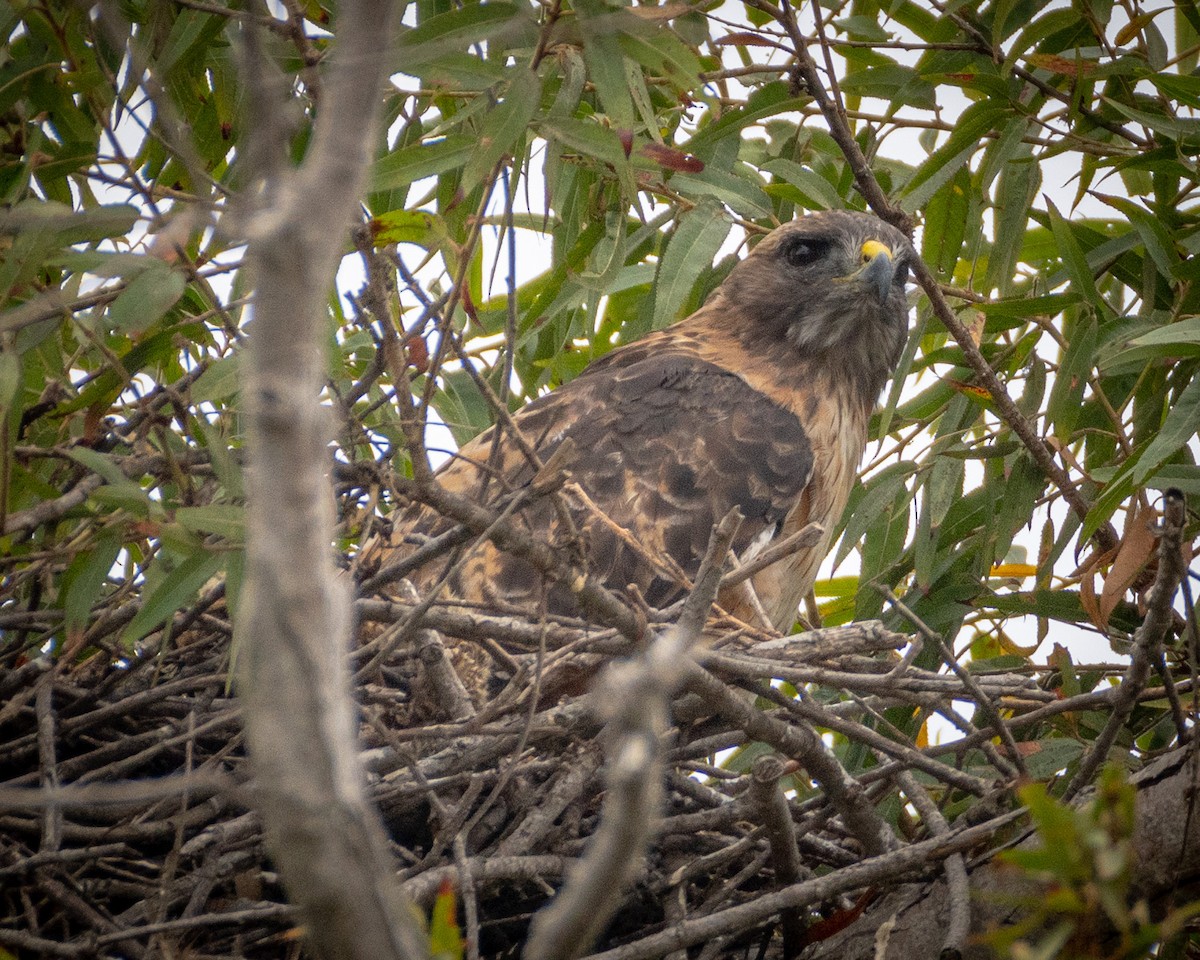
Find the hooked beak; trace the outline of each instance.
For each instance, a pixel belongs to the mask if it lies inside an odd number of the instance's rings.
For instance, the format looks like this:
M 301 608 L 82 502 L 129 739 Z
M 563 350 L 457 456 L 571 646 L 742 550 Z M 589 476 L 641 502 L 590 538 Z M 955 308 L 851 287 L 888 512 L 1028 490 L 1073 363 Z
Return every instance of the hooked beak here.
M 852 276 L 872 288 L 881 302 L 885 302 L 889 295 L 895 270 L 892 252 L 885 244 L 871 240 L 864 243 L 861 250 L 863 266 Z

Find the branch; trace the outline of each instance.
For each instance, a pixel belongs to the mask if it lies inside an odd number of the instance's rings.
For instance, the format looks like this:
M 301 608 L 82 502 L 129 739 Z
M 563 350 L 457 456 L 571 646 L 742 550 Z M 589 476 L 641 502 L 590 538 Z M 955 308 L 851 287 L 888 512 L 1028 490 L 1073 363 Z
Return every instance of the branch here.
M 586 960 L 650 960 L 677 949 L 710 941 L 719 936 L 738 933 L 766 921 L 784 909 L 810 906 L 844 893 L 887 882 L 992 838 L 998 831 L 1023 815 L 1023 811 L 1002 815 L 979 825 L 927 840 L 841 868 L 823 876 L 804 881 L 777 892 L 760 896 L 749 902 L 700 918 L 686 921 L 630 944 L 590 956 Z M 927 947 L 929 927 L 923 930 L 923 944 Z M 908 956 L 921 956 L 918 949 Z
M 1188 569 L 1182 550 L 1182 539 L 1187 510 L 1183 494 L 1175 488 L 1165 492 L 1164 514 L 1158 553 L 1157 575 L 1149 596 L 1147 614 L 1135 632 L 1130 664 L 1112 700 L 1112 711 L 1106 724 L 1081 762 L 1079 769 L 1064 794 L 1065 799 L 1072 798 L 1091 782 L 1125 724 L 1148 680 L 1152 664 L 1160 658 L 1163 639 L 1173 620 L 1172 599 Z
M 811 872 L 803 867 L 797 845 L 796 830 L 786 796 L 780 782 L 782 777 L 799 769 L 799 764 L 771 755 L 757 757 L 751 768 L 751 782 L 746 795 L 747 801 L 765 828 L 770 849 L 772 866 L 777 886 L 787 887 L 811 876 Z M 794 907 L 781 911 L 781 923 L 784 945 L 784 958 L 791 958 L 798 954 L 803 944 L 804 925 L 802 915 Z
M 861 787 L 844 769 L 817 734 L 808 725 L 788 724 L 761 712 L 700 666 L 692 664 L 688 670 L 687 685 L 690 692 L 697 695 L 706 706 L 742 729 L 752 739 L 768 743 L 786 756 L 799 761 L 841 815 L 847 827 L 857 838 L 869 855 L 880 854 L 895 847 L 896 840 L 887 824 L 880 816 Z
M 247 740 L 270 849 L 289 894 L 300 909 L 317 954 L 329 958 L 423 957 L 428 949 L 417 919 L 401 904 L 381 825 L 365 798 L 344 649 L 350 632 L 349 603 L 332 563 L 333 495 L 326 472 L 329 425 L 318 399 L 326 379 L 324 304 L 370 161 L 386 78 L 393 3 L 350 0 L 339 7 L 335 56 L 308 155 L 299 170 L 282 169 L 282 142 L 259 144 L 267 158 L 276 151 L 266 206 L 252 216 L 248 257 L 257 283 L 246 389 L 251 469 L 248 474 L 248 575 L 237 637 Z M 259 116 L 275 111 L 261 83 L 254 91 Z
M 637 870 L 661 813 L 663 786 L 661 738 L 666 730 L 669 700 L 687 674 L 691 650 L 698 644 L 720 583 L 724 560 L 743 518 L 736 506 L 714 529 L 694 587 L 675 626 L 656 639 L 638 660 L 614 666 L 602 686 L 599 702 L 612 714 L 607 732 L 610 742 L 606 792 L 599 825 L 583 858 L 570 868 L 565 884 L 551 905 L 534 916 L 524 957 L 529 960 L 569 960 L 582 954 L 601 932 L 621 902 L 625 887 Z
M 1180 904 L 1196 897 L 1200 877 L 1200 818 L 1196 817 L 1199 796 L 1195 789 L 1195 762 L 1190 750 L 1183 747 L 1152 763 L 1131 779 L 1138 789 L 1132 845 L 1135 857 L 1136 895 L 1157 903 Z M 900 887 L 875 903 L 849 927 L 812 948 L 804 960 L 908 960 L 935 956 L 937 948 L 931 940 L 931 931 L 947 930 L 950 900 L 945 877 L 934 882 Z M 972 909 L 971 945 L 966 955 L 981 960 L 998 955 L 975 939 L 991 930 L 1020 923 L 1028 916 L 1031 904 L 1040 903 L 1046 889 L 1027 874 L 984 857 L 969 869 Z M 1042 842 L 1033 836 L 1021 842 L 1021 846 Z

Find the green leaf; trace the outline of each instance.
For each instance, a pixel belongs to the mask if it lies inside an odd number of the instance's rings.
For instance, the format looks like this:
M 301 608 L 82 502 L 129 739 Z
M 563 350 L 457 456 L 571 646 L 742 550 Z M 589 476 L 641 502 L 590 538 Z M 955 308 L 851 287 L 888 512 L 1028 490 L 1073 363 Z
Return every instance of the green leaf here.
M 797 188 L 808 210 L 831 209 L 842 209 L 845 203 L 832 184 L 818 173 L 791 160 L 779 158 L 766 162 L 761 168 L 766 172 Z
M 164 264 L 158 264 L 139 273 L 118 296 L 108 309 L 108 320 L 113 330 L 130 335 L 140 334 L 161 319 L 182 297 L 187 285 L 186 276 Z
M 1077 324 L 1062 357 L 1049 400 L 1046 413 L 1053 425 L 1055 437 L 1064 442 L 1069 442 L 1081 412 L 1080 403 L 1094 363 L 1097 335 L 1097 325 L 1093 317 L 1088 317 Z
M 101 599 L 102 587 L 116 561 L 122 547 L 122 537 L 114 530 L 102 530 L 90 548 L 77 554 L 65 574 L 62 581 L 63 605 L 66 629 L 70 632 L 81 629 L 87 624 L 93 606 Z
M 500 47 L 507 42 L 519 43 L 533 39 L 535 28 L 528 16 L 528 8 L 500 0 L 493 2 L 468 4 L 426 19 L 417 26 L 402 33 L 396 45 L 397 57 L 396 71 L 411 73 L 452 51 L 464 50 L 473 44 L 486 40 Z
M 76 211 L 65 205 L 31 200 L 20 203 L 11 209 L 0 208 L 0 234 L 21 234 L 40 233 L 52 238 L 53 242 L 63 245 L 94 242 L 127 234 L 139 220 L 140 214 L 136 207 L 126 204 L 111 205 Z
M 1071 281 L 1072 288 L 1105 316 L 1109 311 L 1098 290 L 1093 273 L 1083 249 L 1073 233 L 1071 224 L 1065 220 L 1053 202 L 1047 197 L 1047 205 L 1054 239 L 1064 267 Z
M 538 75 L 524 66 L 516 67 L 510 84 L 501 103 L 487 114 L 481 130 L 477 146 L 466 163 L 462 177 L 462 190 L 468 194 L 489 175 L 499 160 L 506 154 L 512 154 L 538 109 L 541 98 L 541 81 Z
M 617 134 L 611 129 L 603 127 L 595 121 L 587 121 L 569 117 L 551 117 L 538 124 L 539 132 L 557 141 L 568 149 L 603 161 L 616 167 L 626 165 L 627 160 Z
M 1194 146 L 1200 139 L 1200 120 L 1189 118 L 1179 118 L 1136 108 L 1110 97 L 1106 96 L 1102 98 L 1105 105 L 1109 106 L 1129 119 L 1149 127 L 1152 131 L 1169 140 L 1176 141 L 1187 141 L 1190 146 Z
M 1143 366 L 1154 360 L 1167 361 L 1187 358 L 1200 357 L 1200 317 L 1190 317 L 1174 323 L 1167 324 L 1130 340 L 1127 348 L 1116 353 L 1102 362 L 1101 369 L 1105 371 L 1133 366 Z
M 190 389 L 189 396 L 193 403 L 214 403 L 227 400 L 238 392 L 241 361 L 242 353 L 235 353 L 212 362 L 200 375 Z
M 934 192 L 925 207 L 922 235 L 922 255 L 936 275 L 949 278 L 953 276 L 967 232 L 971 208 L 971 178 L 969 169 L 963 167 L 941 188 Z
M 648 33 L 623 33 L 620 38 L 620 44 L 627 55 L 652 73 L 656 73 L 670 80 L 675 89 L 682 92 L 690 91 L 700 83 L 699 76 L 701 65 L 695 53 L 667 29 L 655 29 Z
M 691 289 L 702 273 L 711 267 L 713 260 L 728 234 L 731 224 L 715 200 L 704 199 L 682 216 L 663 253 L 655 288 L 654 327 L 660 328 L 675 320 Z
M 906 485 L 908 478 L 916 472 L 917 464 L 906 461 L 888 466 L 868 481 L 861 495 L 852 498 L 852 502 L 847 511 L 848 518 L 841 542 L 835 555 L 834 566 L 839 566 L 857 543 L 873 525 L 878 524 L 894 502 L 908 494 Z
M 755 175 L 744 165 L 739 168 L 746 176 L 723 171 L 711 166 L 696 174 L 677 173 L 671 180 L 671 186 L 685 197 L 698 199 L 715 198 L 731 207 L 734 211 L 747 218 L 765 218 L 771 215 L 771 205 L 760 184 L 749 179 Z
M 975 306 L 988 317 L 1015 318 L 1025 319 L 1045 315 L 1056 315 L 1081 301 L 1081 296 L 1075 292 L 1066 292 L 1029 297 L 1019 297 L 983 302 Z
M 730 109 L 722 113 L 719 119 L 704 126 L 680 149 L 707 160 L 716 146 L 734 133 L 767 118 L 798 108 L 806 103 L 807 99 L 792 98 L 787 83 L 780 81 L 765 85 L 751 93 L 743 106 Z
M 457 923 L 456 894 L 452 881 L 447 879 L 441 884 L 431 912 L 429 928 L 429 948 L 434 960 L 463 960 L 465 943 Z
M 118 465 L 107 455 L 83 446 L 75 446 L 68 451 L 68 455 L 74 460 L 93 472 L 99 475 L 108 483 L 115 486 L 132 483 Z
M 1141 485 L 1163 463 L 1197 436 L 1200 426 L 1200 376 L 1193 372 L 1193 376 L 1181 392 L 1177 400 L 1171 405 L 1161 428 L 1155 433 L 1134 469 L 1132 478 L 1134 485 Z
M 1175 249 L 1175 241 L 1161 221 L 1146 210 L 1127 198 L 1111 196 L 1093 192 L 1094 195 L 1126 216 L 1139 235 L 1147 252 L 1164 277 L 1171 278 L 1175 276 L 1180 264 L 1180 259 Z
M 1029 222 L 1029 211 L 1041 187 L 1042 179 L 1040 166 L 1031 161 L 1031 147 L 1018 141 L 1013 150 L 1020 158 L 1009 159 L 1003 164 L 997 180 L 996 190 L 994 242 L 990 253 L 984 289 L 997 288 L 1004 296 L 1011 292 L 1024 236 Z
M 901 204 L 907 212 L 915 212 L 923 206 L 933 194 L 967 164 L 970 157 L 979 149 L 986 133 L 1003 125 L 1011 109 L 1005 104 L 989 100 L 970 105 L 963 113 L 948 140 L 920 165 L 912 178 L 905 186 L 901 195 Z
M 583 54 L 591 79 L 595 86 L 604 110 L 618 128 L 631 130 L 634 122 L 634 111 L 625 72 L 625 56 L 620 43 L 620 29 L 625 21 L 625 12 L 619 8 L 611 7 L 603 0 L 576 0 L 575 4 L 580 32 L 583 37 Z
M 1065 8 L 1051 10 L 1036 18 L 1024 28 L 1009 48 L 1002 70 L 1006 74 L 1010 72 L 1014 63 L 1032 47 L 1054 33 L 1079 24 L 1080 16 L 1074 9 Z M 1043 50 L 1044 53 L 1057 53 L 1059 50 Z
M 848 94 L 881 99 L 896 105 L 907 105 L 923 109 L 933 110 L 937 108 L 936 88 L 922 77 L 911 67 L 892 63 L 848 73 L 841 81 L 841 89 Z
M 120 644 L 128 650 L 138 641 L 163 624 L 177 612 L 192 604 L 200 590 L 221 568 L 223 561 L 222 553 L 201 548 L 187 556 L 163 578 L 149 595 L 121 635 Z
M 203 534 L 216 534 L 234 543 L 242 543 L 245 538 L 245 508 L 239 505 L 227 504 L 210 504 L 203 506 L 177 508 L 174 512 L 175 520 L 186 530 Z
M 422 210 L 401 210 L 386 211 L 372 218 L 369 225 L 374 243 L 378 247 L 399 243 L 412 243 L 427 249 L 437 249 L 450 238 L 443 218 L 436 214 Z
M 473 138 L 459 134 L 453 134 L 433 142 L 406 147 L 388 154 L 377 161 L 372 171 L 371 192 L 381 192 L 400 188 L 422 179 L 438 175 L 463 166 L 479 145 Z

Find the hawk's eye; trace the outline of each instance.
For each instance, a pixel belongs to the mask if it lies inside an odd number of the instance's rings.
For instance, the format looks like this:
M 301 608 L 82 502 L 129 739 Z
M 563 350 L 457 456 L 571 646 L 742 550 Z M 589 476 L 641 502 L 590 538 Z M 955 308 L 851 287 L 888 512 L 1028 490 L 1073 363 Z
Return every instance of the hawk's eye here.
M 893 280 L 894 284 L 903 288 L 907 285 L 910 279 L 910 270 L 907 263 L 901 262 L 895 268 Z
M 794 267 L 801 267 L 811 265 L 823 257 L 829 248 L 829 241 L 813 238 L 797 238 L 789 242 L 784 250 L 784 256 L 788 264 Z

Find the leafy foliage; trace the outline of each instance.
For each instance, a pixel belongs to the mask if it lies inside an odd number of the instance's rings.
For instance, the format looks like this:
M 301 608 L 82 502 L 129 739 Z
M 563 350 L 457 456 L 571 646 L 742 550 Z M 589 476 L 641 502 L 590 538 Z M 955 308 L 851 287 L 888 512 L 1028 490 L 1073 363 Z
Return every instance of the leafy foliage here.
M 1199 16 L 1191 3 L 1146 10 L 1136 1 L 967 0 L 950 10 L 918 0 L 816 4 L 798 22 L 846 124 L 884 194 L 918 222 L 917 247 L 961 323 L 1087 507 L 1071 509 L 921 292 L 914 293 L 915 332 L 873 427 L 878 441 L 842 523 L 837 573 L 817 587 L 825 624 L 884 616 L 898 630 L 918 621 L 956 646 L 975 674 L 1027 671 L 1068 697 L 1102 688 L 1121 670 L 1067 647 L 1084 630 L 1124 650 L 1141 619 L 1140 600 L 1153 578 L 1156 501 L 1168 486 L 1200 497 L 1200 211 Z M 329 408 L 335 428 L 340 550 L 350 558 L 397 503 L 391 471 L 411 470 L 406 404 L 450 430 L 424 433 L 430 450 L 477 435 L 498 415 L 577 375 L 590 360 L 694 310 L 729 268 L 739 247 L 807 209 L 866 206 L 847 157 L 793 66 L 786 5 L 418 0 L 407 8 L 364 216 L 329 307 Z M 119 5 L 8 4 L 0 21 L 0 411 L 3 662 L 11 668 L 47 649 L 69 665 L 170 650 L 173 636 L 224 600 L 236 614 L 243 548 L 239 353 L 252 283 L 240 261 L 259 183 L 249 61 L 296 94 L 285 117 L 293 157 L 302 157 L 321 104 L 321 65 L 338 24 L 318 0 L 287 2 L 280 17 L 219 5 L 131 1 Z M 1038 779 L 1069 771 L 1104 722 L 1094 712 L 1064 713 L 1018 728 Z M 1171 744 L 1177 732 L 1167 697 L 1139 704 L 1117 744 L 1128 761 Z M 924 738 L 928 709 L 889 711 L 888 736 Z M 835 751 L 855 776 L 877 764 L 871 752 L 839 733 Z M 1188 660 L 1177 623 L 1158 683 Z M 916 664 L 938 669 L 942 656 L 929 644 Z M 998 775 L 985 754 L 968 758 Z

